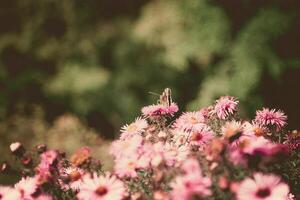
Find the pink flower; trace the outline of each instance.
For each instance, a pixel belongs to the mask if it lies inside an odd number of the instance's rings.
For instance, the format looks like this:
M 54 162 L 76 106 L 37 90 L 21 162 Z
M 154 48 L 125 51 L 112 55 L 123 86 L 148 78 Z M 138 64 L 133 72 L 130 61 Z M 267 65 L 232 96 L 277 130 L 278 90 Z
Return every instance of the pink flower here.
M 226 123 L 222 128 L 222 134 L 229 142 L 231 147 L 236 147 L 240 145 L 243 141 L 249 139 L 256 138 L 256 136 L 251 132 L 244 131 L 243 126 L 240 121 L 232 121 L 230 122 L 226 122 Z
M 37 190 L 37 181 L 36 177 L 25 177 L 27 178 L 22 178 L 19 182 L 15 184 L 14 188 L 21 194 L 21 197 L 25 199 L 28 198 L 30 199 L 32 194 Z
M 260 164 L 260 162 L 268 162 L 275 158 L 284 156 L 288 153 L 287 148 L 285 145 L 273 143 L 269 140 L 265 139 L 265 138 L 261 136 L 259 137 L 255 137 L 243 140 L 240 144 L 239 146 L 232 146 L 229 148 L 230 152 L 229 157 L 230 155 L 230 160 L 235 164 L 240 164 L 244 165 L 248 164 L 250 166 L 254 165 L 255 166 Z
M 175 128 L 181 130 L 187 131 L 191 131 L 199 126 L 203 126 L 205 122 L 205 118 L 204 117 L 200 111 L 196 112 L 187 112 L 182 114 L 175 122 L 173 126 Z
M 55 151 L 53 150 L 49 150 L 41 154 L 41 163 L 49 163 L 47 164 L 52 165 L 56 159 L 58 155 L 59 154 Z
M 257 137 L 266 135 L 267 134 L 269 130 L 265 127 L 264 127 L 261 125 L 254 122 L 250 123 L 246 121 L 242 124 L 243 128 L 243 132 L 245 135 L 252 136 L 257 136 Z
M 234 97 L 226 96 L 222 96 L 224 97 L 220 97 L 216 102 L 214 109 L 212 112 L 216 114 L 219 119 L 223 119 L 223 120 L 227 118 L 228 116 L 233 114 L 237 109 L 238 101 L 236 101 Z
M 174 114 L 175 113 L 179 111 L 178 107 L 176 103 L 171 103 L 171 105 L 169 106 L 164 105 L 160 104 L 151 105 L 143 107 L 141 111 L 142 111 L 143 115 L 147 117 L 155 117 L 165 115 L 169 115 L 173 116 Z
M 199 164 L 197 160 L 193 158 L 191 158 L 187 159 L 184 163 L 183 161 L 181 168 L 186 174 L 194 174 L 201 175 L 201 169 Z
M 51 179 L 52 175 L 51 171 L 51 167 L 48 163 L 44 162 L 42 162 L 35 168 L 36 174 L 38 185 L 40 185 L 46 182 L 47 182 Z
M 182 145 L 178 147 L 179 146 L 174 145 L 171 143 L 166 143 L 163 150 L 164 151 L 163 153 L 164 159 L 165 161 L 167 166 L 178 166 L 184 161 L 185 161 L 190 153 L 190 151 L 187 145 Z
M 132 137 L 125 140 L 117 140 L 113 142 L 110 148 L 110 153 L 116 157 L 116 158 L 125 157 L 129 157 L 133 155 L 138 153 L 139 149 L 140 149 L 144 142 L 143 138 L 139 135 L 134 135 L 136 136 L 132 136 Z
M 265 175 L 261 173 L 254 173 L 253 178 L 247 178 L 241 182 L 241 183 L 237 192 L 237 199 L 240 200 L 286 200 L 287 196 L 289 192 L 289 187 L 285 183 L 281 182 L 280 178 L 274 175 Z
M 188 173 L 187 175 L 181 176 L 175 178 L 174 182 L 171 183 L 172 190 L 171 194 L 173 200 L 188 200 L 192 198 L 193 197 L 197 196 L 201 198 L 207 197 L 207 196 L 211 195 L 211 191 L 209 188 L 212 184 L 210 179 L 207 177 L 203 177 L 199 172 L 198 174 Z
M 76 167 L 69 167 L 67 168 L 63 168 L 59 171 L 61 171 L 61 175 L 62 179 L 61 184 L 64 190 L 65 188 L 66 190 L 71 188 L 72 189 L 75 191 L 78 191 L 80 186 L 81 186 L 83 177 L 84 177 L 85 172 L 81 169 Z
M 203 150 L 210 140 L 214 138 L 213 137 L 214 133 L 210 130 L 209 126 L 203 125 L 204 126 L 199 126 L 190 134 L 189 141 L 190 145 L 194 145 L 199 147 L 199 148 Z
M 120 137 L 121 140 L 124 140 L 133 136 L 133 135 L 140 134 L 145 131 L 145 130 L 148 126 L 148 124 L 146 120 L 142 118 L 136 118 L 136 120 L 132 123 L 128 125 L 127 124 L 121 128 L 121 133 L 122 133 Z
M 206 120 L 210 118 L 213 110 L 214 110 L 214 107 L 212 106 L 208 106 L 210 107 L 203 108 L 198 111 L 203 115 L 203 116 Z
M 41 194 L 37 197 L 34 198 L 34 200 L 52 200 L 53 199 L 50 195 L 46 194 L 42 194 L 44 193 Z
M 17 190 L 17 189 L 10 187 L 4 186 L 0 186 L 0 199 L 3 200 L 18 200 L 22 199 L 22 195 L 21 195 L 20 191 Z
M 114 172 L 117 176 L 121 178 L 126 177 L 134 178 L 137 176 L 137 172 L 135 171 L 139 168 L 138 167 L 136 160 L 139 158 L 133 156 L 129 158 L 123 157 L 125 158 L 120 158 L 115 160 Z
M 267 108 L 263 108 L 262 110 L 258 110 L 256 113 L 255 122 L 256 122 L 261 125 L 266 126 L 275 126 L 277 131 L 280 131 L 287 123 L 287 117 L 283 112 L 279 110 L 277 111 L 274 109 L 271 110 Z
M 80 200 L 122 200 L 126 193 L 125 188 L 123 182 L 118 179 L 114 176 L 107 174 L 104 176 L 100 176 L 96 174 L 93 174 L 93 176 L 86 175 L 83 180 L 79 193 L 77 194 L 77 198 Z

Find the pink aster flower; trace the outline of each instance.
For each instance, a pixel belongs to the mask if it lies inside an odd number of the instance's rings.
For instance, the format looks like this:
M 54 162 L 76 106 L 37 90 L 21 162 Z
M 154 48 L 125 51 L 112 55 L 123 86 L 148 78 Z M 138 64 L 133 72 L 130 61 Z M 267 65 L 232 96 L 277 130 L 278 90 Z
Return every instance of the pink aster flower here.
M 262 110 L 258 110 L 256 113 L 255 122 L 261 125 L 266 126 L 275 126 L 277 131 L 280 131 L 287 123 L 287 117 L 283 112 L 279 110 L 277 111 L 274 109 L 271 110 L 267 108 L 263 108 Z
M 225 119 L 229 116 L 233 114 L 237 109 L 238 104 L 238 100 L 237 102 L 234 97 L 226 96 L 222 96 L 224 97 L 220 97 L 216 102 L 213 112 L 214 113 L 218 116 L 217 117 L 224 120 Z
M 107 174 L 104 176 L 100 176 L 96 174 L 93 174 L 92 178 L 90 175 L 86 175 L 83 180 L 83 184 L 81 185 L 79 193 L 77 194 L 77 198 L 80 200 L 119 200 L 123 199 L 126 193 L 125 188 L 123 182 L 118 179 L 114 176 Z
M 171 143 L 166 143 L 164 147 L 164 151 L 163 155 L 167 166 L 175 166 L 175 167 L 180 165 L 183 161 L 185 161 L 190 153 L 189 147 L 187 145 L 183 145 L 179 146 L 179 147 Z
M 133 135 L 140 134 L 145 131 L 145 130 L 148 126 L 148 124 L 146 120 L 142 118 L 138 117 L 140 118 L 136 118 L 136 120 L 132 123 L 128 125 L 127 124 L 121 128 L 121 133 L 122 133 L 120 137 L 121 140 L 124 140 L 133 136 Z
M 211 195 L 211 190 L 208 188 L 210 187 L 212 183 L 210 179 L 208 177 L 204 177 L 200 174 L 194 174 L 190 173 L 183 176 L 176 177 L 174 181 L 174 182 L 171 183 L 172 190 L 173 189 L 171 193 L 172 199 L 177 200 L 188 200 L 192 198 L 193 197 L 197 196 L 201 198 L 207 197 L 207 196 Z
M 117 140 L 113 142 L 110 148 L 110 153 L 116 157 L 116 158 L 125 157 L 129 157 L 138 153 L 139 148 L 140 149 L 144 142 L 144 141 L 141 135 L 136 135 L 129 138 L 126 140 Z
M 230 121 L 232 122 L 228 122 L 222 127 L 222 131 L 221 133 L 229 142 L 230 146 L 235 147 L 239 146 L 244 140 L 255 138 L 256 136 L 251 132 L 244 131 L 244 128 L 242 123 L 238 121 Z
M 41 162 L 35 169 L 37 180 L 38 185 L 40 185 L 44 183 L 49 181 L 51 179 L 52 175 L 51 170 L 51 166 L 46 162 Z
M 171 103 L 171 105 L 169 106 L 164 105 L 160 104 L 151 105 L 143 107 L 141 111 L 142 111 L 143 115 L 147 117 L 155 117 L 165 115 L 169 115 L 173 116 L 174 114 L 175 113 L 179 111 L 178 107 L 176 103 Z
M 37 197 L 34 198 L 34 200 L 53 200 L 53 199 L 50 195 L 42 193 L 43 194 L 41 194 Z
M 22 194 L 17 189 L 10 187 L 4 186 L 0 186 L 0 199 L 3 200 L 17 200 L 22 199 Z
M 237 192 L 237 199 L 240 200 L 286 200 L 287 196 L 289 192 L 289 188 L 287 184 L 283 183 L 280 178 L 276 176 L 271 174 L 269 175 L 265 175 L 261 173 L 254 173 L 253 178 L 247 178 L 241 182 L 241 183 Z
M 212 106 L 208 106 L 210 107 L 203 108 L 198 111 L 203 115 L 203 116 L 205 119 L 209 119 L 211 116 L 212 112 L 214 109 L 214 107 Z
M 41 163 L 49 163 L 47 164 L 52 165 L 56 159 L 58 155 L 59 154 L 55 151 L 53 150 L 49 150 L 45 152 L 40 155 L 41 159 Z
M 190 131 L 198 127 L 199 126 L 203 126 L 204 122 L 205 124 L 205 119 L 203 115 L 200 111 L 196 111 L 198 112 L 187 112 L 182 114 L 175 122 L 173 126 L 173 127 L 177 129 L 186 131 Z
M 191 158 L 187 159 L 184 163 L 183 161 L 181 168 L 186 174 L 195 174 L 200 175 L 202 174 L 200 166 L 197 160 L 193 158 Z
M 245 135 L 252 136 L 257 136 L 257 137 L 266 135 L 267 134 L 269 130 L 265 127 L 264 127 L 261 125 L 254 122 L 250 123 L 246 121 L 246 122 L 243 123 L 243 132 Z
M 21 197 L 25 199 L 28 198 L 30 199 L 32 194 L 37 190 L 37 181 L 36 177 L 25 177 L 27 178 L 22 178 L 19 182 L 15 184 L 14 188 L 21 194 Z
M 62 168 L 60 173 L 62 178 L 61 184 L 64 190 L 65 189 L 70 189 L 70 188 L 74 190 L 74 191 L 78 191 L 82 183 L 82 180 L 85 174 L 84 170 L 81 169 L 76 167 L 70 167 L 66 168 Z
M 210 130 L 209 126 L 204 125 L 202 126 L 198 126 L 190 135 L 189 140 L 189 144 L 194 146 L 198 146 L 200 149 L 204 149 L 205 147 L 212 138 L 213 140 L 213 137 L 214 133 Z
M 137 172 L 135 171 L 139 168 L 138 167 L 136 160 L 139 158 L 137 157 L 133 156 L 129 158 L 127 157 L 120 158 L 115 160 L 114 171 L 114 172 L 117 176 L 121 178 L 126 177 L 128 177 L 133 178 L 137 176 Z

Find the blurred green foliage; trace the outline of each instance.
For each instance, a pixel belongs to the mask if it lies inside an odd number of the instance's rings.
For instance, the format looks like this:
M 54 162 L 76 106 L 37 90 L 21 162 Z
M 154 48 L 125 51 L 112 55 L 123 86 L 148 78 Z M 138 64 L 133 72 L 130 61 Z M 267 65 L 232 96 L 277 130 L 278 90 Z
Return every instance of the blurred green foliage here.
M 300 66 L 296 59 L 285 59 L 278 56 L 273 45 L 274 40 L 288 31 L 294 19 L 293 6 L 288 7 L 291 11 L 282 10 L 276 1 L 256 7 L 251 14 L 236 31 L 234 27 L 234 19 L 230 18 L 225 8 L 218 1 L 202 0 L 176 1 L 178 0 L 132 1 L 112 5 L 106 1 L 88 0 L 84 1 L 64 0 L 23 1 L 16 0 L 4 3 L 1 10 L 0 60 L 0 79 L 1 83 L 0 104 L 0 112 L 4 119 L 21 107 L 30 111 L 30 105 L 35 104 L 41 105 L 50 119 L 67 111 L 74 113 L 109 136 L 119 129 L 120 124 L 131 121 L 137 114 L 141 106 L 155 102 L 156 96 L 150 95 L 148 91 L 160 93 L 166 86 L 172 88 L 175 101 L 179 102 L 181 108 L 196 109 L 209 104 L 220 95 L 233 95 L 238 97 L 245 115 L 253 113 L 255 108 L 263 104 L 263 98 L 258 91 L 265 73 L 277 78 L 290 67 Z

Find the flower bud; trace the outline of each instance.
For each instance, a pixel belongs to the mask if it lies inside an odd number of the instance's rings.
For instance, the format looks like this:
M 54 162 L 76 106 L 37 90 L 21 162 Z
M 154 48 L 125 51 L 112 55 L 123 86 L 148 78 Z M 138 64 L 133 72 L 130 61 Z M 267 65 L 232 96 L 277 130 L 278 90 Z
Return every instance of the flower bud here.
M 218 184 L 221 189 L 227 189 L 229 185 L 227 178 L 225 176 L 221 176 L 218 181 Z
M 24 147 L 23 146 L 20 142 L 13 142 L 15 143 L 11 143 L 10 148 L 11 152 L 15 155 L 19 157 L 22 157 L 24 155 L 25 151 Z
M 47 146 L 44 144 L 40 144 L 36 146 L 36 149 L 39 154 L 43 153 L 47 150 Z
M 31 156 L 26 156 L 22 157 L 21 161 L 24 166 L 27 167 L 31 167 L 33 163 Z
M 1 165 L 0 172 L 3 173 L 7 173 L 5 172 L 9 171 L 10 167 L 8 163 L 7 162 L 3 162 Z

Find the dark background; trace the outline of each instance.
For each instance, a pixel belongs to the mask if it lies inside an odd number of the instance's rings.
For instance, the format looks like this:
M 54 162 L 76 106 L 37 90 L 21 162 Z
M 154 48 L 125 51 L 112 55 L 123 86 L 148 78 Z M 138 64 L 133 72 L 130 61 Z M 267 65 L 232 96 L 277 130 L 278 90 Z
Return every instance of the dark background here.
M 299 129 L 300 93 L 299 79 L 300 75 L 300 3 L 296 0 L 277 1 L 265 0 L 223 0 L 208 1 L 202 0 L 181 1 L 171 0 L 162 1 L 130 0 L 40 0 L 0 1 L 0 109 L 2 137 L 11 140 L 10 134 L 14 134 L 13 138 L 17 138 L 29 129 L 20 128 L 15 132 L 16 127 L 21 126 L 16 118 L 24 118 L 24 124 L 28 124 L 25 119 L 39 118 L 50 127 L 59 116 L 69 113 L 79 118 L 87 127 L 91 127 L 108 139 L 116 136 L 121 124 L 128 123 L 139 114 L 141 106 L 156 102 L 157 97 L 148 93 L 149 91 L 159 93 L 166 87 L 172 88 L 174 100 L 179 103 L 181 110 L 190 109 L 198 109 L 212 102 L 221 95 L 234 95 L 240 100 L 242 113 L 246 117 L 252 118 L 256 110 L 264 106 L 283 110 L 289 117 L 289 129 Z

